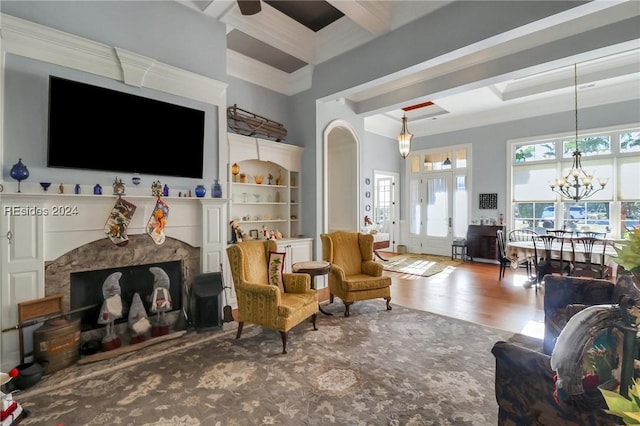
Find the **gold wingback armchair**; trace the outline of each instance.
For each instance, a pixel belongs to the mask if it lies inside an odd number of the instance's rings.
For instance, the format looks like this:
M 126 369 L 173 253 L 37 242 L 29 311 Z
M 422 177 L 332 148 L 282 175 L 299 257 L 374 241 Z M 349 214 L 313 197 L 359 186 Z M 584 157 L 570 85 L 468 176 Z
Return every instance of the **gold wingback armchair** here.
M 270 252 L 277 252 L 277 244 L 273 241 L 246 241 L 229 246 L 227 250 L 238 306 L 237 313 L 238 329 L 235 339 L 239 339 L 245 322 L 254 324 L 279 331 L 281 335 L 283 346 L 283 354 L 287 354 L 287 340 L 289 330 L 311 316 L 314 330 L 317 330 L 316 323 L 316 317 L 318 310 L 318 300 L 316 291 L 311 288 L 310 276 L 308 274 L 290 273 L 283 273 L 284 292 L 276 285 L 270 285 L 268 277 L 268 265 Z
M 386 302 L 386 309 L 391 310 L 390 302 L 391 298 L 390 293 L 391 277 L 382 276 L 383 266 L 373 260 L 373 235 L 355 232 L 338 231 L 328 234 L 321 234 L 321 238 L 323 250 L 323 259 L 331 263 L 331 270 L 329 276 L 330 304 L 336 295 L 345 303 L 345 317 L 350 316 L 350 305 L 357 301 L 379 298 L 384 298 Z

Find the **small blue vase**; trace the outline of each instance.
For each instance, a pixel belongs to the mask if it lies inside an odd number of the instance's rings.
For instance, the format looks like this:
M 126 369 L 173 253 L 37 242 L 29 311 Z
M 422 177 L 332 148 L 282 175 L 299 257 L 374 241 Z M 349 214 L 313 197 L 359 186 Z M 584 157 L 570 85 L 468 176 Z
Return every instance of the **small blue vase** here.
M 204 186 L 205 185 L 197 185 L 197 187 L 195 189 L 195 193 L 197 197 L 201 198 L 205 196 L 206 194 L 206 190 Z
M 98 184 L 96 184 L 93 189 L 94 196 L 95 195 L 102 195 L 102 189 L 100 185 Z
M 222 189 L 218 179 L 217 178 L 214 182 L 214 183 L 212 186 L 212 197 L 215 198 L 222 198 Z

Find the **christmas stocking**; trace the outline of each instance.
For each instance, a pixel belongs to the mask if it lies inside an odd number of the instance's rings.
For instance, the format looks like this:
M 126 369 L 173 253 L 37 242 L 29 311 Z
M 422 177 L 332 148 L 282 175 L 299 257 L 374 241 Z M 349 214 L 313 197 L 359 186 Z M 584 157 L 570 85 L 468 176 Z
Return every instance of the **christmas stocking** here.
M 105 225 L 104 231 L 113 243 L 119 246 L 127 245 L 129 240 L 126 232 L 127 228 L 136 209 L 135 205 L 119 197 L 114 206 Z
M 147 232 L 156 244 L 161 245 L 165 240 L 165 235 L 164 231 L 169 213 L 169 206 L 158 197 L 155 206 L 147 225 Z

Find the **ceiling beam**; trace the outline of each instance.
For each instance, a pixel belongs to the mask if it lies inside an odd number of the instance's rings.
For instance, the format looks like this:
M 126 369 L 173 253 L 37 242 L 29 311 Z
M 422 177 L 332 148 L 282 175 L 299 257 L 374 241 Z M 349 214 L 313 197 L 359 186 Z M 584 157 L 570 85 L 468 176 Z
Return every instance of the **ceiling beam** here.
M 267 4 L 263 3 L 261 12 L 255 15 L 249 16 L 242 15 L 238 7 L 234 7 L 221 17 L 220 21 L 237 29 L 282 51 L 307 63 L 312 63 L 315 57 L 316 43 L 315 33 Z
M 337 0 L 328 0 L 328 2 L 355 23 L 365 29 L 370 33 L 377 36 L 384 34 L 391 29 L 391 22 L 393 2 L 373 0 L 355 0 L 351 1 Z

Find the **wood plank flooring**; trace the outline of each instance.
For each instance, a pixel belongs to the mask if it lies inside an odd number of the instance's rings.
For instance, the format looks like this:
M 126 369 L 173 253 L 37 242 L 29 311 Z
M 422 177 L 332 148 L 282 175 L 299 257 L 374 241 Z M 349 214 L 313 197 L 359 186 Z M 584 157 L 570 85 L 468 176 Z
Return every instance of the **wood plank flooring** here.
M 424 277 L 385 271 L 384 274 L 392 278 L 391 295 L 391 302 L 400 305 L 456 318 L 504 330 L 542 337 L 543 309 L 543 289 L 523 288 L 526 278 L 525 269 L 514 271 L 508 268 L 502 281 L 498 279 L 500 265 L 480 262 L 465 262 L 450 272 L 445 271 L 429 277 Z M 327 291 L 321 291 L 319 295 L 320 300 L 328 299 L 328 289 L 322 289 Z M 392 257 L 393 253 L 380 253 L 384 257 Z

